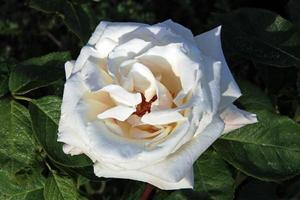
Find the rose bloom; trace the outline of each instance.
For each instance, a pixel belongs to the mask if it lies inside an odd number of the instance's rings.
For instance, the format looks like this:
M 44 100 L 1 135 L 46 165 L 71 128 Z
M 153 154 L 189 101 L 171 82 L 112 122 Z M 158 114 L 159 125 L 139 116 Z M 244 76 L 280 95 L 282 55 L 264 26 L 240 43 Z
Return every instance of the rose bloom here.
M 162 189 L 171 189 L 192 188 L 194 180 L 193 173 L 193 164 L 204 151 L 218 138 L 223 134 L 248 124 L 257 122 L 256 115 L 240 110 L 232 102 L 241 95 L 240 91 L 229 70 L 222 51 L 220 38 L 221 26 L 212 30 L 194 37 L 190 30 L 170 20 L 160 23 L 152 25 L 137 23 L 124 23 L 102 22 L 98 25 L 88 42 L 82 49 L 76 61 L 69 61 L 65 64 L 66 78 L 59 126 L 58 141 L 64 142 L 63 151 L 67 154 L 75 155 L 86 154 L 94 163 L 94 174 L 101 177 L 124 178 L 147 182 Z

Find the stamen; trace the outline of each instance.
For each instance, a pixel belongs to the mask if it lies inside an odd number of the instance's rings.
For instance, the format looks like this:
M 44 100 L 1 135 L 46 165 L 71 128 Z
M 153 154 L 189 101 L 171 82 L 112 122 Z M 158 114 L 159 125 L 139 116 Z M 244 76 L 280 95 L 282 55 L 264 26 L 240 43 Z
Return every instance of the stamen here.
M 145 98 L 144 94 L 141 93 L 142 98 L 142 102 L 141 103 L 137 105 L 136 110 L 137 111 L 132 114 L 135 114 L 140 117 L 141 117 L 145 114 L 151 111 L 151 104 L 155 101 L 157 100 L 157 95 L 153 96 L 151 100 L 148 102 L 146 102 L 146 98 Z

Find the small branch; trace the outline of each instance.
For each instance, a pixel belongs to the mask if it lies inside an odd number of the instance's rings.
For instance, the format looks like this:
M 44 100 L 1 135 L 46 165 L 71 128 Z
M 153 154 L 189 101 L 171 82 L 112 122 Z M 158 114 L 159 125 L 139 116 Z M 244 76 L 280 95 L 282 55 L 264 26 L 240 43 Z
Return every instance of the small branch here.
M 63 48 L 62 43 L 58 40 L 55 38 L 55 36 L 50 33 L 51 32 L 45 31 L 45 34 L 58 46 L 61 50 Z
M 141 197 L 140 200 L 149 200 L 149 198 L 153 192 L 154 190 L 154 186 L 150 184 L 147 184 Z
M 25 101 L 30 102 L 33 100 L 30 98 L 22 96 L 12 95 L 14 99 L 19 100 L 24 100 Z

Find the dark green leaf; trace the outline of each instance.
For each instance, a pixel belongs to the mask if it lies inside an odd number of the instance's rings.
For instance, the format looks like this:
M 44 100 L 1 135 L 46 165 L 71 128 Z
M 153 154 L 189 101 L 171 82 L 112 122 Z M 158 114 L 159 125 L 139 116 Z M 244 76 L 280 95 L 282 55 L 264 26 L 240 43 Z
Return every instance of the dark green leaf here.
M 222 33 L 222 39 L 223 47 L 225 52 L 234 55 L 241 55 L 248 59 L 251 59 L 255 61 L 278 67 L 283 67 L 300 66 L 300 30 L 291 23 L 280 16 L 267 10 L 252 8 L 243 8 L 229 14 L 219 16 L 219 21 L 223 24 Z
M 79 37 L 83 42 L 87 41 L 90 35 L 92 30 L 91 29 L 89 20 L 88 16 L 80 5 L 74 4 L 67 0 L 50 0 L 46 1 L 42 0 L 31 0 L 30 2 L 30 6 L 35 9 L 48 13 L 55 13 L 59 15 L 64 21 L 64 22 L 69 29 L 71 31 Z
M 83 167 L 88 166 L 93 164 L 90 159 L 83 155 L 77 156 L 72 156 L 64 154 L 62 150 L 62 143 L 58 142 L 57 143 L 58 123 L 60 117 L 60 113 L 61 99 L 57 97 L 51 96 L 47 96 L 49 97 L 44 97 L 38 100 L 35 100 L 30 103 L 29 108 L 32 121 L 33 127 L 34 132 L 38 140 L 45 150 L 51 159 L 52 158 L 55 162 L 64 166 L 71 167 Z
M 11 74 L 9 80 L 9 85 L 10 91 L 14 94 L 21 95 L 31 91 L 35 89 L 49 85 L 58 80 L 64 78 L 64 63 L 71 58 L 69 52 L 54 52 L 56 53 L 51 53 L 44 56 L 30 59 L 21 63 L 12 69 Z
M 27 173 L 23 174 L 23 176 L 19 177 L 14 174 L 12 174 L 5 170 L 0 169 L 0 199 L 3 200 L 8 200 L 6 199 L 13 200 L 43 200 L 43 192 L 44 184 L 45 180 L 38 169 L 33 168 Z
M 37 160 L 38 158 L 36 152 L 37 147 L 33 138 L 30 119 L 28 111 L 25 107 L 12 100 L 6 99 L 0 99 L 0 120 L 2 123 L 0 127 L 0 138 L 1 136 L 0 145 L 0 199 L 33 200 L 38 198 L 33 198 L 37 195 L 36 193 L 43 188 L 44 179 L 40 173 L 40 169 L 36 168 Z
M 293 22 L 300 27 L 300 1 L 298 0 L 290 0 L 287 6 L 287 11 L 292 22 Z
M 0 127 L 0 138 L 1 136 L 0 145 L 0 164 L 1 168 L 14 169 L 18 169 L 19 165 L 21 167 L 29 165 L 35 161 L 36 157 L 36 152 L 37 147 L 33 138 L 32 133 L 30 117 L 27 109 L 18 103 L 12 100 L 6 99 L 2 99 L 0 102 L 0 120 L 2 123 Z
M 235 167 L 248 175 L 264 180 L 273 181 L 286 179 L 299 174 L 300 170 L 300 126 L 296 123 L 287 117 L 277 115 L 264 110 L 251 110 L 258 115 L 258 120 L 259 122 L 234 131 L 225 135 L 216 141 L 213 146 L 221 156 Z
M 235 187 L 233 178 L 228 165 L 225 162 L 215 151 L 211 150 L 207 150 L 204 154 L 201 155 L 199 159 L 195 162 L 194 167 L 195 182 L 194 189 L 201 197 L 205 197 L 205 199 L 218 200 L 222 199 L 223 200 L 230 200 L 234 198 L 234 191 Z
M 262 91 L 257 87 L 249 82 L 240 80 L 238 83 L 241 89 L 242 93 L 242 95 L 238 100 L 242 105 L 244 107 L 248 110 L 255 109 L 266 109 L 270 111 L 274 111 L 274 107 L 273 107 L 271 102 L 268 96 Z
M 52 171 L 52 175 L 51 175 L 47 178 L 44 190 L 44 196 L 45 200 L 75 200 L 80 199 L 80 198 L 75 185 L 71 178 L 67 177 L 60 176 L 53 172 Z

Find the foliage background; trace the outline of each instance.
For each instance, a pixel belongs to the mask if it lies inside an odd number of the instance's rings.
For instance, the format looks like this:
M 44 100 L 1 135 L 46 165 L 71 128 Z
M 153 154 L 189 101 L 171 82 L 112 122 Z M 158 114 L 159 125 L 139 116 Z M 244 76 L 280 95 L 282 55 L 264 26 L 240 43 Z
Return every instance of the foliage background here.
M 63 91 L 64 77 L 63 63 L 67 60 L 76 58 L 82 46 L 87 40 L 97 24 L 102 20 L 115 21 L 135 21 L 153 24 L 170 18 L 187 27 L 196 35 L 222 24 L 222 43 L 229 66 L 240 85 L 244 95 L 236 104 L 241 107 L 258 114 L 261 123 L 237 130 L 218 140 L 195 164 L 195 190 L 165 191 L 154 189 L 149 199 L 235 199 L 239 200 L 250 199 L 300 199 L 300 181 L 299 177 L 300 167 L 300 106 L 299 102 L 300 84 L 300 0 L 265 1 L 261 0 L 172 0 L 168 1 L 154 0 L 133 1 L 101 0 L 96 1 L 78 0 L 9 0 L 1 3 L 0 8 L 0 139 L 0 199 L 22 199 L 31 200 L 40 199 L 139 199 L 147 184 L 127 180 L 109 179 L 101 179 L 93 176 L 90 161 L 84 156 L 70 157 L 61 153 L 61 145 L 56 142 L 57 123 L 59 118 L 61 96 Z

